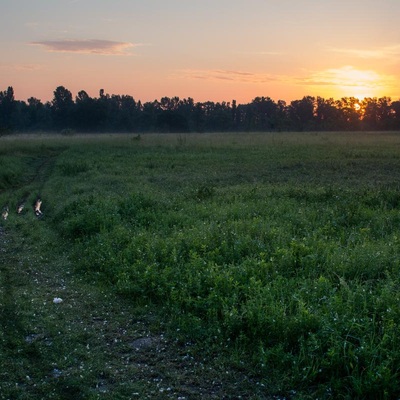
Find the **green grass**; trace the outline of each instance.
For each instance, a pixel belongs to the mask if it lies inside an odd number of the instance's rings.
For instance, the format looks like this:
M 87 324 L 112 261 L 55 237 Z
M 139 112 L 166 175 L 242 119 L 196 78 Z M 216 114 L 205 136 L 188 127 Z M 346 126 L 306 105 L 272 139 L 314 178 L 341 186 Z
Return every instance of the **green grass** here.
M 13 238 L 2 255 L 2 337 L 5 363 L 13 366 L 3 379 L 10 397 L 33 398 L 71 390 L 71 398 L 131 398 L 133 392 L 149 398 L 238 398 L 274 398 L 390 399 L 400 397 L 399 281 L 400 161 L 398 157 L 400 134 L 392 133 L 300 133 L 180 135 L 141 135 L 140 140 L 126 135 L 104 135 L 60 137 L 8 137 L 0 141 L 0 205 L 13 210 L 22 199 L 28 205 L 26 215 L 11 214 L 3 224 L 3 238 Z M 155 381 L 135 364 L 126 369 L 93 329 L 93 317 L 109 312 L 112 337 L 129 347 L 116 331 L 130 319 L 141 320 L 151 336 L 169 343 L 161 361 L 174 372 L 158 369 L 156 378 L 168 381 L 170 391 L 158 390 L 160 381 Z M 59 308 L 39 306 L 41 328 L 35 326 L 35 302 L 42 302 L 39 288 L 30 282 L 35 273 L 31 263 L 48 277 L 43 287 L 49 292 L 55 281 L 69 280 L 75 305 L 71 310 L 63 303 Z M 189 374 L 175 365 L 178 352 L 190 353 L 196 366 L 192 375 L 195 389 L 184 386 Z M 37 220 L 29 210 L 39 195 L 43 201 L 43 218 Z M 141 333 L 136 323 L 127 328 L 132 340 Z M 39 371 L 27 382 L 23 370 Z M 220 381 L 218 392 L 205 382 Z M 53 369 L 62 371 L 61 377 L 50 376 Z M 31 342 L 25 338 L 38 334 L 41 339 Z M 20 291 L 32 297 L 26 305 Z M 102 349 L 93 356 L 86 347 Z M 131 375 L 140 371 L 140 379 L 133 381 Z M 93 390 L 100 381 L 105 391 Z M 11 363 L 17 353 L 20 366 Z M 221 368 L 230 374 L 221 379 Z M 111 357 L 113 366 L 105 368 Z M 53 345 L 45 347 L 49 337 Z

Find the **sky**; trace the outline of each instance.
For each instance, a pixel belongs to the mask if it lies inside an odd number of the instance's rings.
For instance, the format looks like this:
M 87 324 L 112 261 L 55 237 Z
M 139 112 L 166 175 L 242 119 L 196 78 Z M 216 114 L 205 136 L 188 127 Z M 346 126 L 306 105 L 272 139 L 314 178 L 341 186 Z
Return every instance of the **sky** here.
M 143 102 L 169 97 L 192 98 L 196 101 L 236 101 L 241 105 L 261 96 L 289 102 L 307 95 L 338 99 L 353 96 L 358 98 L 387 96 L 395 100 L 400 100 L 400 0 L 136 0 L 0 0 L 0 90 L 5 91 L 9 85 L 13 87 L 16 99 L 25 101 L 30 97 L 38 98 L 43 102 L 50 101 L 57 86 L 65 86 L 75 97 L 80 90 L 84 90 L 92 97 L 98 97 L 100 88 L 109 94 L 129 95 Z

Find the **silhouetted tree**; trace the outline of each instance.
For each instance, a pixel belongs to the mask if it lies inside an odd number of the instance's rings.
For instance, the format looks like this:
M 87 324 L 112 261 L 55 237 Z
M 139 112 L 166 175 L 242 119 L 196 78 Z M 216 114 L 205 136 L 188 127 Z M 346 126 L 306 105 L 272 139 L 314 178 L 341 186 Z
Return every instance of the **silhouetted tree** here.
M 317 96 L 316 105 L 315 117 L 316 123 L 316 127 L 320 130 L 326 131 L 327 130 L 333 130 L 338 129 L 338 125 L 341 121 L 340 114 L 340 110 L 336 107 L 334 99 L 330 98 L 325 100 L 325 99 Z
M 376 99 L 378 98 L 367 98 L 362 102 L 363 108 L 363 117 L 362 115 L 364 129 L 373 130 L 389 129 L 391 121 L 391 99 L 387 97 Z
M 400 129 L 400 101 L 393 101 L 391 105 L 391 111 L 392 127 L 394 129 Z
M 52 117 L 50 107 L 50 103 L 44 104 L 41 101 L 41 100 L 34 97 L 30 97 L 27 101 L 28 104 L 27 109 L 29 124 L 27 130 L 48 130 L 52 128 Z
M 291 102 L 288 108 L 288 114 L 291 125 L 293 129 L 301 131 L 311 130 L 315 130 L 315 121 L 314 117 L 315 105 L 315 98 L 311 96 L 306 96 L 301 100 L 296 100 Z
M 54 96 L 52 102 L 53 123 L 55 128 L 58 129 L 71 128 L 73 125 L 72 115 L 74 106 L 74 104 L 71 92 L 63 86 L 58 86 L 54 92 Z
M 276 129 L 279 131 L 288 130 L 290 126 L 288 112 L 288 108 L 286 102 L 282 100 L 278 100 L 277 105 L 277 120 Z
M 231 111 L 230 104 L 225 102 L 218 102 L 216 103 L 209 101 L 202 104 L 201 108 L 204 114 L 204 131 L 228 131 L 232 129 L 232 124 Z
M 189 132 L 196 131 L 195 114 L 195 104 L 193 98 L 188 97 L 187 99 L 180 100 L 178 108 L 179 113 L 186 119 L 187 123 L 187 128 Z
M 104 117 L 101 112 L 96 100 L 92 98 L 88 95 L 86 91 L 81 90 L 76 97 L 75 101 L 74 116 L 74 127 L 81 131 L 96 131 L 101 129 L 101 123 Z
M 12 115 L 15 109 L 16 105 L 13 87 L 9 86 L 6 91 L 0 92 L 0 132 L 3 131 L 11 130 L 15 127 L 12 126 Z
M 167 97 L 162 97 L 160 100 L 159 104 L 159 108 L 162 110 L 176 111 L 179 107 L 180 103 L 180 101 L 179 97 L 175 97 L 177 96 L 171 98 Z
M 161 111 L 159 106 L 159 102 L 155 100 L 156 101 L 150 102 L 145 102 L 141 108 L 141 112 L 138 118 L 138 126 L 141 132 L 150 132 L 155 130 L 156 126 L 157 117 Z
M 132 96 L 124 95 L 119 97 L 119 117 L 117 123 L 120 131 L 125 131 L 132 132 L 136 130 L 136 121 L 138 117 L 137 103 Z
M 271 98 L 267 97 L 256 97 L 252 102 L 250 107 L 252 108 L 252 122 L 253 126 L 251 129 L 259 131 L 269 131 L 274 130 L 276 125 L 277 119 L 277 106 L 275 102 Z
M 340 117 L 340 126 L 342 126 L 344 130 L 359 130 L 361 127 L 361 119 L 362 113 L 357 109 L 361 106 L 359 100 L 354 97 L 345 97 L 335 102 L 337 107 L 340 111 L 339 117 Z

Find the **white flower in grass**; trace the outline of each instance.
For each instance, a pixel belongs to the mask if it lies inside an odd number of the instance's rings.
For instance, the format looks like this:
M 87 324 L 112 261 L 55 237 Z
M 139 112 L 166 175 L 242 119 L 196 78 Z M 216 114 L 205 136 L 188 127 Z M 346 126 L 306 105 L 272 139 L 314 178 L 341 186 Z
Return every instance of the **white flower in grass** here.
M 62 302 L 63 300 L 60 298 L 56 297 L 53 299 L 53 303 L 56 304 L 58 304 Z

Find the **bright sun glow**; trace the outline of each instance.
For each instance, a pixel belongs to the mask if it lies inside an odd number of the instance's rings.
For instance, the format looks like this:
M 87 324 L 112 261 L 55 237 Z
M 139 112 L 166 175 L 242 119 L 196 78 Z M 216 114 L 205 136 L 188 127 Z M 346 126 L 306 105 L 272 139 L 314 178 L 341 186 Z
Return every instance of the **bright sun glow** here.
M 357 98 L 361 100 L 367 97 L 372 97 L 377 96 L 381 85 L 381 77 L 376 72 L 372 71 L 364 71 L 355 69 L 352 67 L 345 67 L 337 71 L 336 77 L 338 89 L 342 90 L 346 94 Z
M 370 97 L 379 97 L 384 96 L 387 92 L 391 82 L 391 77 L 379 74 L 372 70 L 365 70 L 357 69 L 352 66 L 343 66 L 345 67 L 334 69 L 329 69 L 321 72 L 314 76 L 313 80 L 321 85 L 330 87 L 336 97 L 354 97 L 360 100 Z
M 358 111 L 361 109 L 361 105 L 357 103 L 354 104 L 354 108 L 357 112 Z

